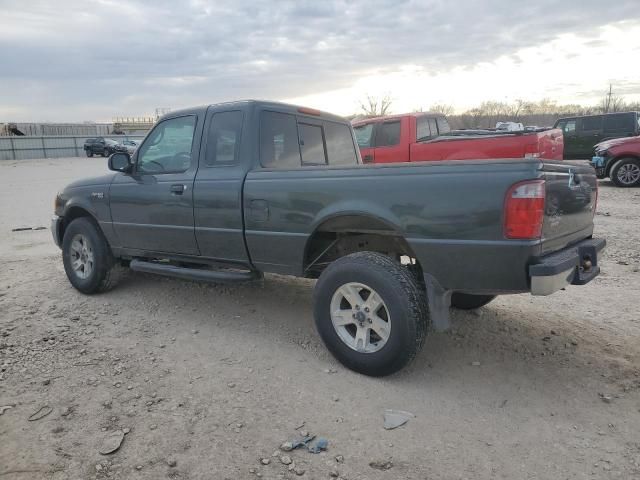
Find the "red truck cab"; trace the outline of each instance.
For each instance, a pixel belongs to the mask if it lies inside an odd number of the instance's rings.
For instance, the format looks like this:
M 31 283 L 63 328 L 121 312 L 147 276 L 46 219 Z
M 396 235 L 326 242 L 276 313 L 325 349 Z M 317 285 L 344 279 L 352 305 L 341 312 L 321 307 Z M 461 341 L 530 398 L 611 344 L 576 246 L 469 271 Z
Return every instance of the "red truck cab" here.
M 364 163 L 414 162 L 419 161 L 485 159 L 536 157 L 548 159 L 561 160 L 563 155 L 563 138 L 561 129 L 537 129 L 532 131 L 506 132 L 483 130 L 452 131 L 445 116 L 440 114 L 418 112 L 414 113 L 371 118 L 354 122 L 353 125 Z

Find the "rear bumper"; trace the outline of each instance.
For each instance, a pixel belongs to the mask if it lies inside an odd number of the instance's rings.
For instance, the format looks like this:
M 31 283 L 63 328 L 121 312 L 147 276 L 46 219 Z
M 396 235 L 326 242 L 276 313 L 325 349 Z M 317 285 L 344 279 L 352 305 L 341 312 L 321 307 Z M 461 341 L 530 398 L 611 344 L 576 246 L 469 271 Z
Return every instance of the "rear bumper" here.
M 583 285 L 589 282 L 599 274 L 598 258 L 599 254 L 606 245 L 605 239 L 588 239 L 549 255 L 542 257 L 534 264 L 529 266 L 529 275 L 531 279 L 531 295 L 548 295 L 570 284 L 575 285 Z
M 54 214 L 51 219 L 51 231 L 54 241 L 57 246 L 61 248 L 62 244 L 62 240 L 60 236 L 61 229 L 60 229 L 62 218 Z

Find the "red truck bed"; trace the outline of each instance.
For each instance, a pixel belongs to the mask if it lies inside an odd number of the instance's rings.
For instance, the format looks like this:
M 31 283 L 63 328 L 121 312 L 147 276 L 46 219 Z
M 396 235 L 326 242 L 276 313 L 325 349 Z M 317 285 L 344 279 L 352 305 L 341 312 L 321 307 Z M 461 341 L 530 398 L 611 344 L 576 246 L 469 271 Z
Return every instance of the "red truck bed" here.
M 534 157 L 561 161 L 563 154 L 563 135 L 560 129 L 514 132 L 463 131 L 451 132 L 448 123 L 443 115 L 424 113 L 414 113 L 361 120 L 353 123 L 364 163 L 416 162 L 421 161 L 483 159 Z

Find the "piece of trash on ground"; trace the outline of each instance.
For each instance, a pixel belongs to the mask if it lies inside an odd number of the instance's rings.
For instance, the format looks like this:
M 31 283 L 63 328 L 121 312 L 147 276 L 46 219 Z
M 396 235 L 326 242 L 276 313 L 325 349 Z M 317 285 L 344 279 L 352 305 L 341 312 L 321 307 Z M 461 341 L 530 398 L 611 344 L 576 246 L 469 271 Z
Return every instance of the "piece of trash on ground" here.
M 384 428 L 388 430 L 394 429 L 407 423 L 410 419 L 415 417 L 412 413 L 400 410 L 386 409 L 384 413 Z
M 116 451 L 119 449 L 123 441 L 125 435 L 123 431 L 119 430 L 113 432 L 103 440 L 102 444 L 98 452 L 103 455 L 107 455 Z
M 10 409 L 13 408 L 13 405 L 9 405 L 5 406 L 1 406 L 0 409 L 0 415 L 2 415 L 6 412 L 5 411 Z
M 287 452 L 303 447 L 307 447 L 308 452 L 316 454 L 328 448 L 328 440 L 325 438 L 315 436 L 310 434 L 303 437 L 284 442 L 280 445 L 280 450 Z
M 46 405 L 42 407 L 37 411 L 30 416 L 28 417 L 28 421 L 36 421 L 41 419 L 45 417 L 50 414 L 53 410 L 52 408 L 47 405 Z
M 328 441 L 327 439 L 322 437 L 318 437 L 307 446 L 307 448 L 310 453 L 317 454 L 327 449 L 328 445 Z
M 379 470 L 385 471 L 391 469 L 393 466 L 392 458 L 387 460 L 379 460 L 371 461 L 369 464 L 370 467 Z

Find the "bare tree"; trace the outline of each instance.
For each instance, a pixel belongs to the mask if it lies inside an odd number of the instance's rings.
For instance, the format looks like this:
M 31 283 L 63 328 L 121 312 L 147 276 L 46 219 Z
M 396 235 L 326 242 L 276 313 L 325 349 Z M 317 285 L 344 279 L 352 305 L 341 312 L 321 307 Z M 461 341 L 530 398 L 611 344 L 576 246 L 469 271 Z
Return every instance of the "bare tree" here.
M 391 97 L 387 94 L 380 98 L 369 95 L 368 94 L 365 101 L 360 101 L 360 105 L 363 115 L 369 117 L 386 115 L 391 107 L 392 101 Z
M 430 112 L 443 114 L 448 116 L 453 114 L 455 111 L 454 107 L 452 105 L 441 103 L 436 103 L 438 104 L 433 104 L 426 110 Z
M 597 109 L 602 113 L 613 113 L 623 111 L 628 108 L 624 99 L 624 98 L 613 93 L 612 85 L 610 83 L 610 87 L 608 92 L 605 96 L 599 103 Z

